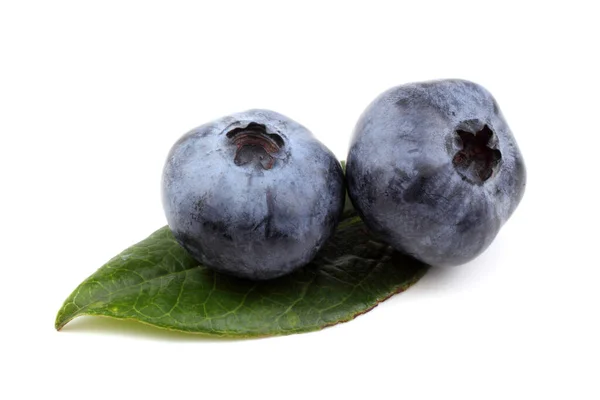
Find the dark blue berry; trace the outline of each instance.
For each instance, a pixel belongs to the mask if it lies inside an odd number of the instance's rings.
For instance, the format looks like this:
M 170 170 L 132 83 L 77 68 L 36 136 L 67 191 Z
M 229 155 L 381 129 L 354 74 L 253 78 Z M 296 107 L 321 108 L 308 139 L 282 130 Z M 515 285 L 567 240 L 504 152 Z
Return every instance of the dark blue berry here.
M 346 167 L 349 196 L 353 204 L 367 225 L 395 248 L 434 266 L 451 266 L 468 262 L 483 252 L 492 242 L 501 227 L 513 213 L 523 196 L 526 182 L 526 172 L 523 159 L 516 142 L 495 100 L 487 90 L 474 83 L 461 80 L 442 80 L 398 86 L 386 91 L 370 104 L 357 123 L 351 144 Z
M 345 190 L 342 168 L 334 155 L 303 126 L 284 116 L 268 110 L 251 110 L 219 119 L 201 126 L 184 135 L 171 149 L 163 172 L 162 189 L 164 210 L 170 227 L 179 243 L 200 262 L 219 271 L 240 277 L 257 280 L 269 279 L 284 275 L 308 263 L 334 231 L 343 208 Z

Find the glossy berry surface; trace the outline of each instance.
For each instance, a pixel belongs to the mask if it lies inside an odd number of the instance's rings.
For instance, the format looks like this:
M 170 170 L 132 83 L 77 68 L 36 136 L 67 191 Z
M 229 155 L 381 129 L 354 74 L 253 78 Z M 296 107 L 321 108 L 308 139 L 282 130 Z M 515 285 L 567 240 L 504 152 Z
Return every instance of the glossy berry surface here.
M 356 125 L 347 160 L 346 170 L 349 195 L 353 204 L 369 228 L 395 248 L 431 265 L 438 266 L 452 266 L 462 264 L 475 258 L 490 245 L 502 226 L 514 212 L 524 193 L 526 181 L 526 173 L 524 161 L 513 135 L 492 95 L 480 85 L 465 80 L 441 80 L 403 85 L 389 89 L 373 101 L 364 112 Z
M 177 141 L 170 151 L 163 171 L 162 184 L 163 205 L 169 226 L 180 244 L 198 261 L 221 272 L 253 280 L 271 279 L 287 274 L 309 262 L 334 231 L 343 208 L 345 191 L 343 172 L 335 156 L 302 125 L 280 114 L 266 110 L 250 110 L 221 118 L 196 128 Z

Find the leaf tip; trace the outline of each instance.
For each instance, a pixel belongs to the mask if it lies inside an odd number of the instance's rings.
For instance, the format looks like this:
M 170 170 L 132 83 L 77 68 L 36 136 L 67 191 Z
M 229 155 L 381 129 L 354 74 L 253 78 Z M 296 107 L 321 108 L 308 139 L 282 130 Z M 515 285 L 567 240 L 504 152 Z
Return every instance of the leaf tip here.
M 73 319 L 73 316 L 70 316 L 66 317 L 62 307 L 57 314 L 54 325 L 56 331 L 61 331 L 62 328 L 72 319 Z
M 54 326 L 56 330 L 56 331 L 60 331 L 65 324 L 63 322 L 60 317 L 60 315 L 58 315 L 55 321 Z

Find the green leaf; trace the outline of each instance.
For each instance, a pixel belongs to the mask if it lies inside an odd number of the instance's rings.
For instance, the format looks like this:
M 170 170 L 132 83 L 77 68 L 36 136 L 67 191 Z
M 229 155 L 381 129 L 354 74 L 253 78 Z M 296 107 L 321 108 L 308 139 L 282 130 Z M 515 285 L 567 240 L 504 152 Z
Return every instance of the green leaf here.
M 250 337 L 280 335 L 312 331 L 347 321 L 368 311 L 387 298 L 406 289 L 425 274 L 427 266 L 375 240 L 355 213 L 350 211 L 345 216 L 334 235 L 311 263 L 290 275 L 270 281 L 252 282 L 217 273 L 199 264 L 177 243 L 168 227 L 163 227 L 141 242 L 129 248 L 109 261 L 81 284 L 68 298 L 58 313 L 55 326 L 59 330 L 75 317 L 82 315 L 96 315 L 135 320 L 168 329 L 210 335 L 236 337 Z

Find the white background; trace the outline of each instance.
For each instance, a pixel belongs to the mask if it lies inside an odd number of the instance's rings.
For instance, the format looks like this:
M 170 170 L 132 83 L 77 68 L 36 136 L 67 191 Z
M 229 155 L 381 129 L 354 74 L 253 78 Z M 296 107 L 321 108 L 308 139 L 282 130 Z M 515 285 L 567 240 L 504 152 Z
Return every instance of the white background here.
M 233 398 L 486 399 L 600 399 L 598 307 L 600 303 L 599 218 L 597 189 L 600 170 L 598 13 L 589 2 L 436 2 L 368 2 L 162 2 L 5 1 L 0 4 L 1 263 L 0 398 L 121 399 Z M 438 78 L 465 78 L 482 84 L 494 94 L 522 149 L 528 169 L 528 185 L 523 202 L 486 253 L 469 264 L 449 270 L 433 270 L 414 287 L 355 320 L 320 332 L 259 340 L 213 340 L 166 332 L 131 322 L 81 317 L 57 333 L 53 326 L 55 315 L 68 293 L 109 258 L 165 224 L 159 193 L 161 168 L 169 148 L 186 130 L 229 113 L 257 107 L 273 109 L 303 123 L 343 160 L 357 116 L 378 93 L 397 84 Z

